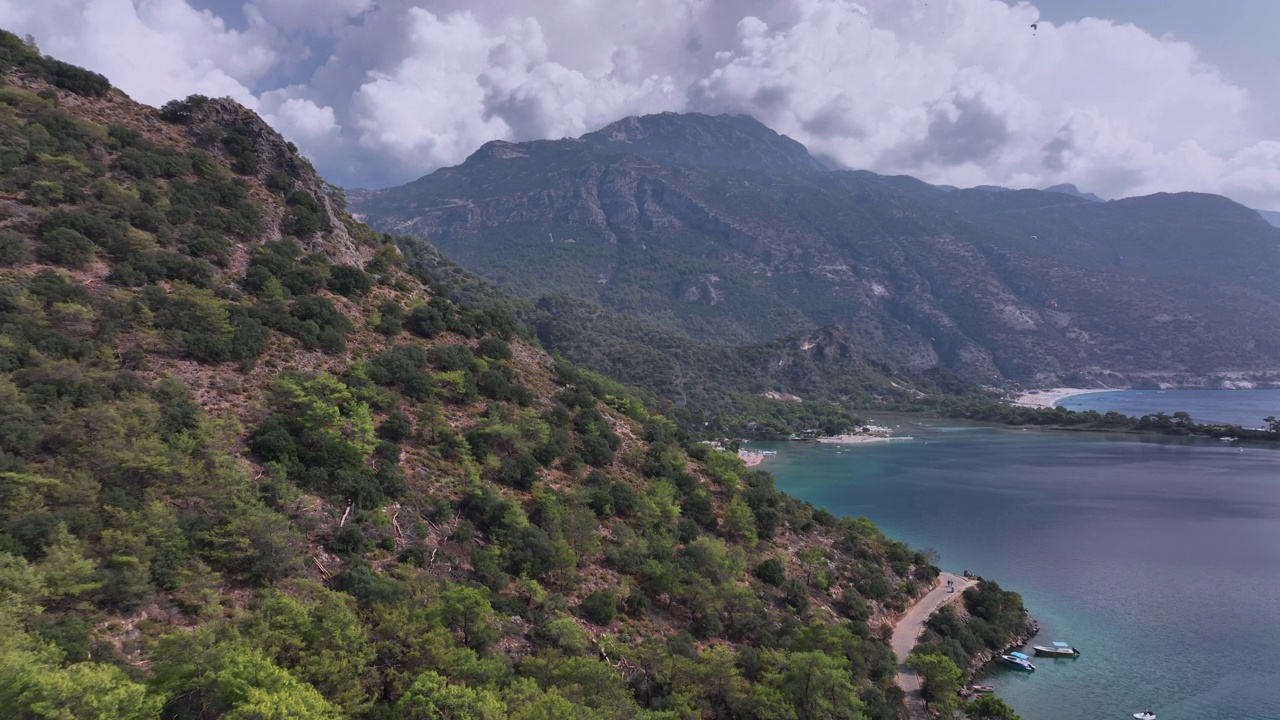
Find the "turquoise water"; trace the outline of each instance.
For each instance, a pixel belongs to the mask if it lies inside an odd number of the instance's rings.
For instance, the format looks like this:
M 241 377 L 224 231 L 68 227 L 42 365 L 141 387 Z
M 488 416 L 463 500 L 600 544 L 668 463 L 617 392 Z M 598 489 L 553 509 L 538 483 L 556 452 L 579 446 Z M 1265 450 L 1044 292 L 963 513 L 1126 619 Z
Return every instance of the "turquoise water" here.
M 1278 720 L 1280 714 L 1280 502 L 1280 451 L 1261 447 L 1238 448 L 1212 441 L 1170 441 L 1144 437 L 1027 431 L 973 426 L 951 427 L 936 423 L 909 427 L 916 440 L 845 448 L 804 444 L 759 444 L 780 453 L 764 465 L 776 475 L 779 488 L 838 514 L 869 517 L 893 537 L 940 552 L 944 569 L 973 571 L 1020 593 L 1044 630 L 1035 642 L 1061 640 L 1080 646 L 1083 656 L 1075 660 L 1036 659 L 1040 670 L 1028 675 L 993 666 L 988 679 L 1026 720 L 1126 719 L 1139 710 L 1153 709 L 1162 720 Z
M 1262 419 L 1269 416 L 1280 416 L 1280 389 L 1260 390 L 1174 390 L 1170 391 L 1148 390 L 1133 390 L 1093 393 L 1066 398 L 1061 404 L 1068 409 L 1081 411 L 1094 410 L 1105 413 L 1110 410 L 1133 416 L 1156 412 L 1171 414 L 1178 411 L 1187 411 L 1197 423 L 1214 422 L 1251 427 L 1263 427 Z

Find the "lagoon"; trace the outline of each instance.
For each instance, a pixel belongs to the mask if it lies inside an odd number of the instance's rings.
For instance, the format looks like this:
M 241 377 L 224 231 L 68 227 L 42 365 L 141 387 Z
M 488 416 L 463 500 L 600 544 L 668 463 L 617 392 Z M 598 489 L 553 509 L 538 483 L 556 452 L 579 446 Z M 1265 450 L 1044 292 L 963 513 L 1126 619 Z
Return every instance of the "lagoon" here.
M 1067 397 L 1060 404 L 1070 410 L 1082 411 L 1093 410 L 1103 413 L 1113 410 L 1126 415 L 1139 416 L 1149 413 L 1162 412 L 1171 415 L 1175 412 L 1186 411 L 1199 423 L 1220 423 L 1252 428 L 1264 427 L 1263 417 L 1280 416 L 1280 389 L 1257 390 L 1131 390 L 1092 392 Z
M 1153 709 L 1162 720 L 1275 720 L 1280 717 L 1280 666 L 1273 657 L 1280 646 L 1280 452 L 1261 445 L 1241 448 L 1214 441 L 1010 429 L 942 421 L 899 421 L 911 441 L 846 447 L 788 443 L 752 444 L 780 451 L 764 465 L 777 476 L 778 488 L 838 514 L 869 517 L 890 535 L 918 547 L 936 549 L 946 570 L 970 570 L 1019 592 L 1043 629 L 1036 642 L 1067 640 L 1083 650 L 1076 660 L 1037 659 L 1040 671 L 1027 675 L 993 667 L 987 681 L 1028 720 L 1127 719 L 1135 711 Z

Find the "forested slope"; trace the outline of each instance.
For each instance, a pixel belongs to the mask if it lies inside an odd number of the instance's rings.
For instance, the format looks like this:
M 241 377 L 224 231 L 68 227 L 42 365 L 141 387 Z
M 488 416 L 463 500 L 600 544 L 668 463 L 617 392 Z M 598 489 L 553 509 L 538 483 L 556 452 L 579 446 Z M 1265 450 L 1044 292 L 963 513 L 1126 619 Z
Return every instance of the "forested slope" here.
M 0 36 L 0 648 L 0 708 L 17 718 L 896 718 L 901 707 L 879 625 L 932 581 L 938 571 L 925 555 L 886 538 L 866 520 L 839 519 L 777 493 L 771 477 L 689 439 L 623 387 L 548 357 L 505 312 L 456 304 L 410 269 L 389 239 L 353 222 L 303 158 L 252 113 L 226 100 L 192 97 L 157 111 L 131 102 L 99 76 L 41 57 L 7 32 Z
M 512 315 L 549 352 L 649 392 L 645 396 L 682 427 L 712 436 L 778 439 L 813 429 L 832 436 L 851 430 L 861 421 L 849 411 L 883 407 L 935 406 L 946 399 L 993 403 L 994 398 L 985 388 L 941 368 L 912 371 L 865 358 L 857 340 L 837 326 L 798 332 L 767 343 L 738 347 L 700 343 L 639 318 L 612 311 L 561 293 L 534 301 L 507 296 L 418 239 L 398 235 L 394 239 L 409 264 L 458 301 Z

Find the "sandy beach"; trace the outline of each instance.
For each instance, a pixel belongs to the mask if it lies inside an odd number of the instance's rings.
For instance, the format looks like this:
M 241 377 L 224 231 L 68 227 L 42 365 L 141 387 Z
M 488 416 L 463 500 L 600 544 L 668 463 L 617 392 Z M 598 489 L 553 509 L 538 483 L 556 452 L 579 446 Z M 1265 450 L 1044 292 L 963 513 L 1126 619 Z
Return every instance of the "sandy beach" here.
M 1035 390 L 1024 393 L 1013 400 L 1013 404 L 1026 407 L 1047 408 L 1057 407 L 1064 400 L 1073 396 L 1093 393 L 1113 391 L 1111 389 L 1099 388 L 1086 389 L 1082 388 L 1050 388 L 1052 389 Z
M 769 456 L 761 452 L 742 449 L 740 449 L 737 454 L 747 467 L 754 467 L 759 465 Z
M 834 444 L 860 444 L 898 440 L 907 440 L 912 438 L 906 437 L 898 437 L 876 434 L 847 434 L 843 435 L 816 438 L 815 441 L 819 443 Z

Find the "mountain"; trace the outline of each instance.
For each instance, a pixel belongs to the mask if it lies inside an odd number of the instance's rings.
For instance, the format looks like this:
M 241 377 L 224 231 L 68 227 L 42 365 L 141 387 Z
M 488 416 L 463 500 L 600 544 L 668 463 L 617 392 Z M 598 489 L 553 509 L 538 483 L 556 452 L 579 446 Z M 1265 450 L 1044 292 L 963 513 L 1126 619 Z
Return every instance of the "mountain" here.
M 706 346 L 757 346 L 819 328 L 840 327 L 858 361 L 910 375 L 938 367 L 986 384 L 1151 383 L 1212 384 L 1231 377 L 1273 378 L 1280 365 L 1279 233 L 1251 211 L 1224 198 L 1194 194 L 1166 194 L 1102 203 L 1066 191 L 942 189 L 909 177 L 823 169 L 791 141 L 744 117 L 666 115 L 626 120 L 577 140 L 487 144 L 460 166 L 442 169 L 401 187 L 350 196 L 351 207 L 378 229 L 428 239 L 443 253 L 504 291 L 532 299 L 565 294 Z
M 866 520 L 840 519 L 775 491 L 771 477 L 684 434 L 656 408 L 671 405 L 548 356 L 502 307 L 450 302 L 468 291 L 412 269 L 389 238 L 352 220 L 309 163 L 255 114 L 228 100 L 193 96 L 157 110 L 132 102 L 100 76 L 41 55 L 10 33 L 0 37 L 0 427 L 0 698 L 8 718 L 550 718 L 817 717 L 895 720 L 905 710 L 881 624 L 929 587 L 938 573 L 928 556 L 885 537 Z M 1027 624 L 1019 598 L 988 582 L 964 598 L 982 616 L 981 635 L 952 622 L 928 636 L 946 665 L 1001 644 Z
M 1280 212 L 1272 211 L 1257 210 L 1258 214 L 1267 222 L 1274 227 L 1280 228 Z
M 800 175 L 825 172 L 830 169 L 809 155 L 805 147 L 792 139 L 774 132 L 747 115 L 726 115 L 710 116 L 699 113 L 682 114 L 667 112 L 643 117 L 628 117 L 582 137 L 578 140 L 593 150 L 610 153 L 621 152 L 638 155 L 664 164 L 700 168 L 737 169 Z M 518 147 L 508 143 L 489 143 L 486 148 L 502 148 L 504 152 L 519 152 Z
M 1102 198 L 1093 193 L 1086 193 L 1081 191 L 1073 184 L 1068 183 L 1051 186 L 1043 189 L 1046 192 L 1056 192 L 1068 194 L 1079 198 L 1096 202 L 1105 202 Z

